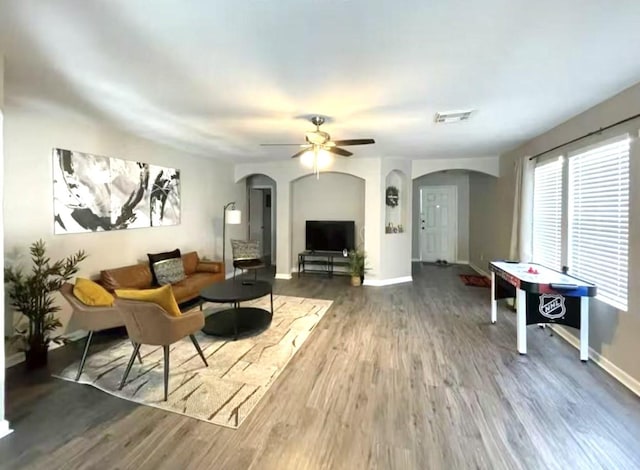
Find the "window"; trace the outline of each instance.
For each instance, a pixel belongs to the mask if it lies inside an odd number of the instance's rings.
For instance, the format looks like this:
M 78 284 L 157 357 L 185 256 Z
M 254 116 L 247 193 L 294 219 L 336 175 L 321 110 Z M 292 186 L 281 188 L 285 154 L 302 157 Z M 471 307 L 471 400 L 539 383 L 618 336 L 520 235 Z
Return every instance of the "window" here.
M 628 303 L 628 247 L 629 225 L 629 163 L 630 139 L 626 137 L 605 142 L 569 155 L 567 159 L 560 158 L 540 164 L 534 170 L 533 261 L 554 269 L 567 265 L 571 275 L 597 284 L 599 300 L 626 311 Z
M 597 284 L 598 289 L 598 298 L 620 309 L 627 310 L 628 266 L 629 189 L 629 140 L 625 139 L 597 147 L 572 156 L 569 160 L 568 264 L 571 274 Z
M 540 165 L 535 168 L 534 181 L 533 240 L 533 261 L 547 267 L 554 269 L 560 269 L 562 264 L 561 256 L 562 242 L 562 191 L 563 161 L 559 159 L 549 163 Z

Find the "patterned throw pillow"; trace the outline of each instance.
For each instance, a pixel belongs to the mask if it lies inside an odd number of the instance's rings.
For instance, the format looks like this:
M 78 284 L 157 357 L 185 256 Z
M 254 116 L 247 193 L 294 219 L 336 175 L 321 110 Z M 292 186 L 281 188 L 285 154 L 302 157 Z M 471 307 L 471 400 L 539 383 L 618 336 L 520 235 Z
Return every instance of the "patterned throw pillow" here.
M 183 280 L 186 278 L 184 270 L 184 266 L 181 258 L 172 258 L 165 260 L 159 261 L 153 264 L 155 274 L 159 285 L 174 284 Z
M 233 255 L 233 259 L 238 260 L 259 259 L 262 255 L 260 247 L 259 241 L 251 241 L 235 240 L 231 240 Z
M 181 253 L 179 249 L 176 249 L 172 251 L 152 254 L 147 254 L 149 261 L 150 270 L 152 275 L 152 285 L 159 285 L 155 272 L 154 268 L 154 264 L 161 261 L 173 258 L 181 258 Z

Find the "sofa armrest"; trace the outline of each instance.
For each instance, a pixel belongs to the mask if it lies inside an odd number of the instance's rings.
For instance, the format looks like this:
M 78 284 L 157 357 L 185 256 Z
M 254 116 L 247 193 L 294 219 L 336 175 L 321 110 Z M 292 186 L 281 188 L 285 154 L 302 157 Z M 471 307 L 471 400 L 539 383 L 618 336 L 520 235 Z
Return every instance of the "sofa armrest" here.
M 224 263 L 215 261 L 200 261 L 196 267 L 196 272 L 201 272 L 220 273 L 224 272 Z

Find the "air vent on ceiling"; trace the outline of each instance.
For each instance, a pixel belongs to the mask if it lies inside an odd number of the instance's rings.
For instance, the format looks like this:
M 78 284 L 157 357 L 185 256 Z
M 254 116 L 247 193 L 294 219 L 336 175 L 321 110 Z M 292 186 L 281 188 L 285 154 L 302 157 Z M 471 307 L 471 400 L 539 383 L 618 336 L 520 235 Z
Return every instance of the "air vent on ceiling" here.
M 467 110 L 465 111 L 456 111 L 440 112 L 436 113 L 435 118 L 435 123 L 452 123 L 464 121 L 468 120 L 474 111 L 472 110 Z

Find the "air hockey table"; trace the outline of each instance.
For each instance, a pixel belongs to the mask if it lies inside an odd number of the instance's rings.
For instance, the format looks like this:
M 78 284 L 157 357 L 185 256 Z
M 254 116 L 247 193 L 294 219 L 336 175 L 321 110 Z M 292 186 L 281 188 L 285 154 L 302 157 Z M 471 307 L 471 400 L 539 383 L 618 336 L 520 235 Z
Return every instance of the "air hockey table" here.
M 553 323 L 573 327 L 580 330 L 580 360 L 588 361 L 589 315 L 589 299 L 597 294 L 597 287 L 593 284 L 561 272 L 556 271 L 534 263 L 524 263 L 508 261 L 491 261 L 489 265 L 491 276 L 491 323 L 497 323 L 497 300 L 515 297 L 517 312 L 517 349 L 520 354 L 527 354 L 526 325 Z

